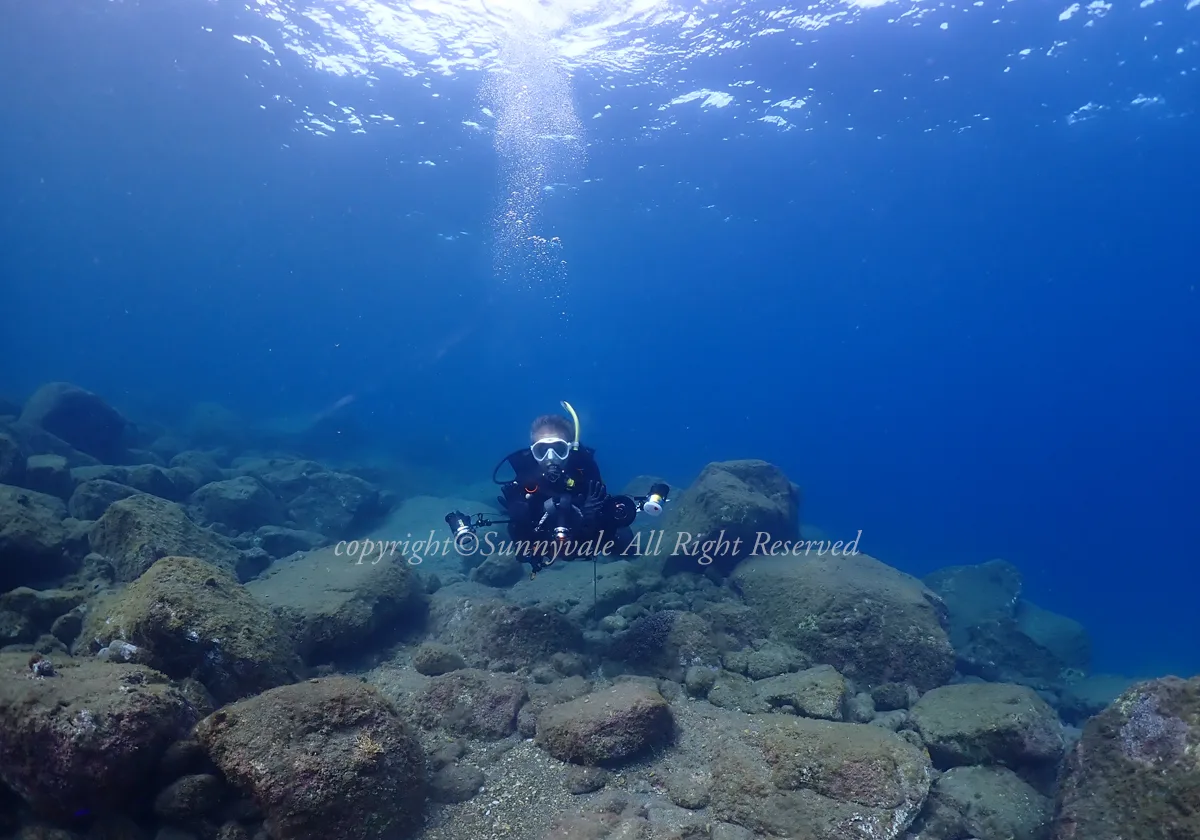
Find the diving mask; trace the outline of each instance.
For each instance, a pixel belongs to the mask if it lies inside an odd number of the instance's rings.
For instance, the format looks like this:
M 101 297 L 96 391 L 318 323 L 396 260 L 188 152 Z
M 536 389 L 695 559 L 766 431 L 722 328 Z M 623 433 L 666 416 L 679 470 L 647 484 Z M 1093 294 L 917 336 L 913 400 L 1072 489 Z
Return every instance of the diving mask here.
M 537 441 L 530 446 L 532 454 L 539 463 L 562 463 L 566 461 L 571 449 L 571 443 L 560 438 L 546 438 Z

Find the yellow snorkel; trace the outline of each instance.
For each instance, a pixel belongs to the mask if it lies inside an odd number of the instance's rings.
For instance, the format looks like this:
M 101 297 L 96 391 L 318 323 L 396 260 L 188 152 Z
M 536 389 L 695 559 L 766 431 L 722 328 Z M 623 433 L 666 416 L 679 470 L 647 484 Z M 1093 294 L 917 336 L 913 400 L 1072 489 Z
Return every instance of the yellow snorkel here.
M 574 424 L 575 434 L 572 446 L 572 450 L 578 450 L 580 443 L 580 422 L 577 414 L 573 407 L 567 401 L 560 401 L 562 406 L 570 413 Z

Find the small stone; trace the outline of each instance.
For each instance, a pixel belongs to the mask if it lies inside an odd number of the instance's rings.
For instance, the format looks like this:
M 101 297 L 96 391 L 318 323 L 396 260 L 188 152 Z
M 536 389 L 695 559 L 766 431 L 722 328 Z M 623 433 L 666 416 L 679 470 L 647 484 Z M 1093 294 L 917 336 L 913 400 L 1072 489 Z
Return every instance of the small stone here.
M 682 808 L 693 810 L 698 810 L 706 807 L 710 801 L 711 775 L 706 771 L 696 771 L 690 772 L 682 771 L 671 774 L 667 779 L 667 792 L 672 802 Z
M 475 767 L 458 765 L 444 767 L 432 775 L 430 782 L 430 797 L 435 801 L 448 804 L 465 802 L 477 795 L 485 784 L 484 772 Z
M 220 779 L 214 775 L 206 774 L 182 776 L 162 790 L 155 799 L 154 806 L 155 814 L 164 821 L 179 824 L 185 824 L 215 811 L 224 796 L 224 788 Z
M 700 666 L 692 666 L 685 672 L 685 686 L 688 693 L 694 697 L 706 697 L 716 681 L 717 673 L 711 668 Z
M 465 742 L 461 741 L 456 741 L 442 747 L 431 755 L 429 761 L 434 770 L 439 770 L 457 761 L 465 755 L 467 751 Z
M 869 723 L 875 718 L 875 707 L 873 698 L 870 693 L 860 692 L 849 701 L 847 711 L 848 720 L 858 723 Z
M 425 676 L 437 676 L 465 668 L 466 663 L 462 655 L 456 650 L 446 645 L 432 642 L 428 642 L 420 645 L 414 654 L 412 661 L 414 669 Z
M 567 769 L 564 779 L 565 788 L 573 795 L 581 795 L 595 792 L 603 788 L 610 778 L 610 774 L 601 768 L 595 767 L 587 767 L 573 766 Z

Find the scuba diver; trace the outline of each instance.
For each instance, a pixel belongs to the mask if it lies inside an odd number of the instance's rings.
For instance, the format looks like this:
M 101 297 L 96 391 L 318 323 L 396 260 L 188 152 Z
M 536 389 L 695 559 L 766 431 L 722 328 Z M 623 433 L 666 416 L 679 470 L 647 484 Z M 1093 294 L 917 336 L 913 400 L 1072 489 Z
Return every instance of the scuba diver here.
M 457 510 L 446 515 L 460 553 L 474 553 L 477 548 L 476 527 L 506 524 L 520 560 L 531 564 L 532 575 L 559 559 L 595 558 L 600 553 L 626 554 L 633 541 L 632 524 L 640 510 L 658 516 L 670 488 L 664 484 L 654 484 L 647 496 L 609 495 L 595 459 L 595 450 L 580 444 L 580 427 L 577 413 L 565 400 L 562 404 L 572 415 L 572 422 L 559 415 L 543 415 L 535 419 L 530 429 L 530 445 L 505 456 L 493 471 L 493 481 L 502 487 L 498 502 L 509 518 L 502 521 L 489 520 L 481 513 L 474 520 Z M 500 480 L 496 476 L 506 463 L 514 470 L 514 479 Z

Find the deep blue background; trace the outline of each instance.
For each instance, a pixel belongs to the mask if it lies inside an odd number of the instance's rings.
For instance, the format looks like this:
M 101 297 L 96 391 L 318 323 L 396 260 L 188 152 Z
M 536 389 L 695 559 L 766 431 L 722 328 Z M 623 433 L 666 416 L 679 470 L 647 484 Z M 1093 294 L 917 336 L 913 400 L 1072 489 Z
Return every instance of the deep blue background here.
M 629 113 L 587 125 L 603 94 L 586 75 L 575 84 L 592 145 L 574 187 L 546 199 L 544 229 L 565 242 L 571 314 L 564 325 L 539 290 L 503 285 L 493 276 L 490 229 L 502 185 L 490 137 L 461 127 L 477 95 L 478 79 L 442 81 L 440 100 L 398 78 L 375 86 L 374 102 L 406 115 L 407 129 L 320 137 L 293 130 L 295 110 L 266 102 L 258 56 L 200 28 L 222 22 L 208 3 L 154 7 L 81 4 L 9 10 L 0 46 L 4 130 L 0 142 L 0 273 L 4 305 L 0 391 L 19 398 L 47 379 L 70 379 L 128 409 L 180 417 L 194 401 L 214 399 L 253 417 L 316 411 L 348 393 L 376 445 L 420 462 L 435 459 L 467 481 L 486 479 L 497 457 L 523 443 L 529 418 L 571 400 L 613 483 L 647 471 L 686 484 L 710 460 L 755 457 L 778 463 L 805 491 L 804 519 L 839 537 L 863 530 L 861 549 L 912 573 L 1004 556 L 1021 566 L 1031 600 L 1086 622 L 1097 643 L 1097 667 L 1139 674 L 1200 672 L 1198 472 L 1200 468 L 1200 301 L 1196 296 L 1200 134 L 1195 120 L 1121 111 L 1071 126 L 1061 120 L 1097 87 L 1120 88 L 1122 102 L 1157 82 L 1177 100 L 1196 93 L 1190 80 L 1152 69 L 1151 45 L 1123 63 L 1084 60 L 1060 77 L 1007 74 L 978 58 L 985 30 L 967 24 L 932 52 L 933 33 L 867 22 L 828 33 L 819 49 L 828 113 L 854 113 L 857 124 L 787 132 L 693 107 L 674 130 L 647 135 Z M 353 99 L 362 85 L 285 64 L 268 81 L 316 101 Z M 751 54 L 759 76 L 789 77 L 812 59 L 773 45 Z M 1088 43 L 1107 59 L 1145 35 L 1109 28 Z M 955 82 L 939 86 L 903 72 L 914 63 L 934 63 Z M 715 64 L 692 87 L 718 88 L 741 75 Z M 880 78 L 910 97 L 871 97 Z M 979 111 L 991 117 L 955 131 L 954 120 Z M 869 58 L 846 48 L 853 36 L 873 45 Z M 413 164 L 440 154 L 437 168 Z

